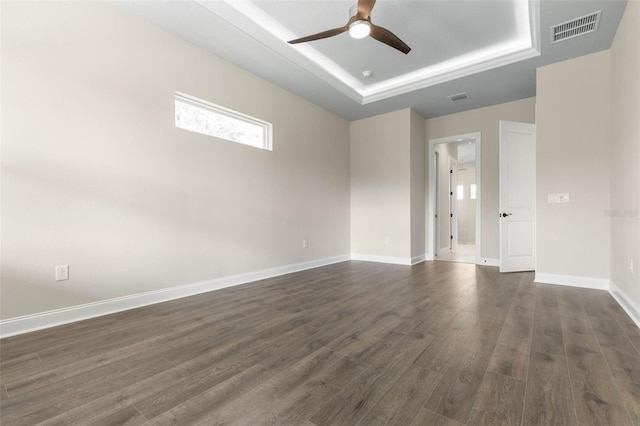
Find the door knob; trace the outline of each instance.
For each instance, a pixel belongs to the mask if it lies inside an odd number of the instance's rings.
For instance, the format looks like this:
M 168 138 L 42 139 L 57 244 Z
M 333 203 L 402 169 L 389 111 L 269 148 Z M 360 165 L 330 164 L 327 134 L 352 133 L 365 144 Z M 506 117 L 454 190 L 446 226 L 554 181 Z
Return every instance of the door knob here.
M 502 213 L 498 215 L 501 217 L 505 217 L 510 216 L 513 214 L 511 213 Z

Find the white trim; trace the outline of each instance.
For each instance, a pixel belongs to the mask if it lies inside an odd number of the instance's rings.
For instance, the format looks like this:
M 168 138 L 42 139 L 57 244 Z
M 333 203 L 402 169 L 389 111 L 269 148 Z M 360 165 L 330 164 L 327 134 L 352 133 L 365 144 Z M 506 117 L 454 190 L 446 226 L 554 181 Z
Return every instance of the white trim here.
M 612 282 L 610 282 L 609 292 L 612 296 L 640 329 L 640 306 L 633 301 L 629 296 Z
M 426 254 L 420 254 L 422 255 L 418 255 L 411 258 L 411 265 L 415 265 L 416 264 L 421 263 L 427 260 L 427 258 Z
M 304 262 L 224 277 L 137 294 L 54 310 L 7 319 L 0 321 L 0 338 L 7 337 L 96 317 L 162 302 L 190 296 L 211 291 L 264 279 L 350 260 L 350 255 L 346 254 L 338 256 Z
M 536 272 L 534 282 L 538 283 L 558 285 L 603 290 L 609 290 L 610 283 L 609 279 L 566 275 L 543 273 Z
M 407 257 L 400 257 L 384 256 L 363 254 L 351 253 L 351 260 L 364 261 L 382 263 L 402 265 L 406 265 L 408 266 L 412 264 L 412 259 Z
M 425 260 L 428 261 L 434 261 L 434 255 L 431 253 L 427 253 L 425 256 Z
M 475 264 L 487 266 L 499 267 L 500 259 L 498 258 L 482 258 Z

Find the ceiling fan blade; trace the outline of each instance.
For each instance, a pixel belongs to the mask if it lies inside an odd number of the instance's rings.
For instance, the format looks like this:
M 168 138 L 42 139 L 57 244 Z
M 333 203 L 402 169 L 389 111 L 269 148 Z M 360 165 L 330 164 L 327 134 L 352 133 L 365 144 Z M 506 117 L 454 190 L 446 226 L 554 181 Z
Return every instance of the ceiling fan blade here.
M 371 29 L 370 36 L 375 39 L 392 47 L 400 51 L 405 54 L 409 53 L 411 49 L 410 47 L 394 34 L 390 31 L 382 27 L 371 24 Z
M 315 34 L 293 40 L 287 42 L 293 44 L 317 40 L 334 36 L 338 35 L 349 30 L 349 26 L 348 24 L 343 27 L 337 28 L 332 29 Z
M 362 19 L 365 20 L 369 18 L 371 11 L 373 8 L 375 4 L 376 0 L 358 0 L 357 10 L 358 10 L 357 14 L 356 15 L 358 19 Z

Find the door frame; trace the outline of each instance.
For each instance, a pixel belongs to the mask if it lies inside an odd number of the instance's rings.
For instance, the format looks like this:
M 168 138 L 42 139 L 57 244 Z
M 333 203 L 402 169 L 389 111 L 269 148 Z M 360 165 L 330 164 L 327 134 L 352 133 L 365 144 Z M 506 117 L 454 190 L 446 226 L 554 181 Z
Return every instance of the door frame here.
M 476 163 L 476 198 L 475 263 L 480 265 L 481 261 L 482 231 L 482 198 L 481 135 L 481 131 L 451 136 L 442 138 L 430 139 L 428 144 L 426 164 L 428 165 L 427 204 L 427 221 L 428 245 L 427 258 L 431 260 L 435 259 L 438 250 L 436 240 L 438 234 L 436 217 L 435 219 L 437 202 L 436 173 L 437 168 L 435 146 L 444 143 L 453 143 L 461 141 L 465 139 L 475 139 Z
M 458 245 L 457 239 L 458 235 L 457 226 L 457 177 L 458 162 L 450 156 L 448 165 L 450 173 L 449 174 L 449 246 L 450 250 L 455 251 Z

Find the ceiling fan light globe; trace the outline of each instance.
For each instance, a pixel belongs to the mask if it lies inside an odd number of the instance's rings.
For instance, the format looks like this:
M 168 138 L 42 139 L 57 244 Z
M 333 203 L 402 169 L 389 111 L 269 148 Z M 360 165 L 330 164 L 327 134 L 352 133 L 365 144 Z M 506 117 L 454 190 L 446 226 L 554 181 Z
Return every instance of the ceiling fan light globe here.
M 358 39 L 366 37 L 370 34 L 371 29 L 369 21 L 358 20 L 350 24 L 349 29 L 349 33 L 351 37 Z

